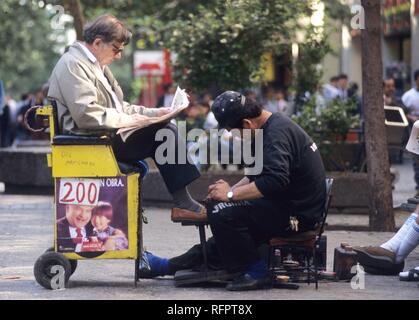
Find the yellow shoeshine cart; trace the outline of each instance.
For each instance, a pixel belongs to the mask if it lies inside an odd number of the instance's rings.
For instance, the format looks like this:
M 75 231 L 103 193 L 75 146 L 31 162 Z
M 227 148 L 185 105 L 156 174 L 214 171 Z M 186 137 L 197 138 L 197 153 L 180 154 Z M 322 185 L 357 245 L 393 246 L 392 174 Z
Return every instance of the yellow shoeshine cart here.
M 75 272 L 78 260 L 91 259 L 95 260 L 104 259 L 135 259 L 135 271 L 134 282 L 137 286 L 138 279 L 139 261 L 142 251 L 142 224 L 143 220 L 140 196 L 140 180 L 148 171 L 146 163 L 141 161 L 134 164 L 118 163 L 112 150 L 110 138 L 106 136 L 101 137 L 57 135 L 58 125 L 55 101 L 51 106 L 36 107 L 36 117 L 43 117 L 49 127 L 52 153 L 47 155 L 48 166 L 52 168 L 55 189 L 54 200 L 54 245 L 38 258 L 34 266 L 34 272 L 36 280 L 40 285 L 48 289 L 56 289 L 65 287 L 71 275 Z

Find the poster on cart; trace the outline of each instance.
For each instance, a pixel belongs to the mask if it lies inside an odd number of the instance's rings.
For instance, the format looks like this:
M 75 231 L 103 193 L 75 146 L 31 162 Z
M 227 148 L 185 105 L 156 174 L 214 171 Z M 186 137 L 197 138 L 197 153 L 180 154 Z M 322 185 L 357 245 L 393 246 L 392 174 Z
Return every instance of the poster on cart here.
M 58 252 L 62 252 L 66 253 L 71 252 L 79 253 L 88 252 L 103 252 L 123 250 L 127 250 L 129 246 L 128 237 L 127 179 L 126 177 L 113 177 L 111 178 L 57 178 L 56 183 L 56 239 Z

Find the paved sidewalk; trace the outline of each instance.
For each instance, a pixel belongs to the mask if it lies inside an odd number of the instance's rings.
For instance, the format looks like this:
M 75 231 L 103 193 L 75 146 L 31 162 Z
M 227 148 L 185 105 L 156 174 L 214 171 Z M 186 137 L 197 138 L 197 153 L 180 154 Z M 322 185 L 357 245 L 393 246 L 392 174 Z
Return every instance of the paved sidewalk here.
M 392 165 L 392 169 L 398 173 L 398 180 L 396 181 L 395 188 L 393 191 L 393 205 L 396 206 L 404 202 L 409 198 L 413 197 L 416 193 L 415 188 L 414 174 L 412 162 L 411 158 L 405 156 L 403 164 Z
M 0 192 L 0 211 L 30 210 L 44 210 L 48 211 L 53 210 L 54 205 L 53 202 L 53 196 L 47 196 L 25 195 L 15 195 L 1 194 Z
M 53 243 L 53 221 L 52 210 L 0 210 L 0 299 L 171 299 L 184 299 L 188 300 L 201 299 L 358 299 L 419 299 L 418 284 L 401 282 L 395 277 L 389 277 L 366 275 L 364 290 L 353 290 L 348 282 L 331 283 L 321 283 L 318 291 L 311 285 L 302 284 L 298 291 L 277 289 L 234 293 L 219 287 L 207 288 L 176 288 L 171 277 L 152 280 L 143 280 L 136 289 L 133 285 L 134 262 L 129 260 L 95 261 L 80 261 L 78 269 L 70 280 L 70 287 L 64 290 L 50 291 L 42 288 L 35 282 L 33 274 L 33 265 L 39 255 Z M 168 257 L 180 254 L 198 241 L 198 231 L 193 227 L 183 227 L 170 221 L 170 213 L 168 209 L 149 208 L 146 213 L 150 222 L 144 229 L 145 247 L 158 255 Z M 353 245 L 379 244 L 393 235 L 389 233 L 331 231 L 326 233 L 328 237 L 328 270 L 332 270 L 333 249 L 342 242 L 348 242 Z M 406 268 L 419 264 L 419 248 L 408 257 Z
M 53 242 L 53 196 L 4 195 L 0 193 L 0 299 L 168 299 L 172 300 L 179 299 L 191 300 L 198 299 L 355 299 L 363 300 L 370 299 L 419 299 L 419 288 L 417 283 L 400 282 L 396 276 L 378 276 L 366 275 L 364 290 L 353 290 L 348 282 L 321 282 L 318 291 L 312 286 L 302 285 L 298 291 L 277 289 L 249 292 L 230 293 L 221 287 L 203 288 L 176 288 L 171 277 L 152 280 L 143 280 L 137 288 L 133 287 L 134 262 L 129 260 L 95 261 L 80 261 L 78 269 L 72 277 L 68 289 L 56 291 L 45 290 L 34 281 L 33 266 L 36 260 Z M 145 208 L 150 223 L 144 227 L 144 239 L 146 248 L 158 255 L 168 257 L 180 254 L 198 241 L 198 233 L 195 227 L 183 227 L 170 221 L 170 213 L 169 209 Z M 327 231 L 328 243 L 328 270 L 332 270 L 334 248 L 342 242 L 347 242 L 353 245 L 379 245 L 394 234 L 389 233 L 343 231 Z M 413 172 L 410 162 L 394 167 L 401 173 L 393 194 L 394 203 L 402 202 L 414 194 Z M 368 215 L 329 215 L 328 222 L 331 229 L 335 226 L 368 226 Z M 419 247 L 407 258 L 405 270 L 419 264 Z M 396 215 L 396 224 L 400 226 L 409 213 L 399 212 Z
M 392 169 L 397 173 L 397 179 L 393 193 L 393 205 L 396 207 L 407 200 L 409 198 L 414 196 L 416 191 L 415 190 L 414 176 L 411 159 L 407 156 L 405 156 L 403 164 L 392 165 Z M 4 184 L 0 182 L 0 210 L 36 209 L 44 210 L 45 209 L 53 208 L 52 200 L 52 196 L 15 195 L 10 195 L 4 194 Z M 360 217 L 367 217 L 363 215 L 358 215 L 359 218 L 354 219 L 355 225 L 368 225 L 368 220 L 365 224 L 363 219 Z M 344 224 L 347 225 L 347 219 L 344 219 Z

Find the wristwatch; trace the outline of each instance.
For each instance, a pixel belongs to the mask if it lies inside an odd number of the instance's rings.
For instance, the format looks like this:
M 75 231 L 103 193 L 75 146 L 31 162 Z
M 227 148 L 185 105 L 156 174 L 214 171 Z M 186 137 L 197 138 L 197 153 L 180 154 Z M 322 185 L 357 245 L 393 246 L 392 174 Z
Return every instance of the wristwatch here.
M 234 193 L 233 195 L 233 191 L 231 188 L 230 190 L 227 194 L 228 201 L 232 201 L 233 199 Z

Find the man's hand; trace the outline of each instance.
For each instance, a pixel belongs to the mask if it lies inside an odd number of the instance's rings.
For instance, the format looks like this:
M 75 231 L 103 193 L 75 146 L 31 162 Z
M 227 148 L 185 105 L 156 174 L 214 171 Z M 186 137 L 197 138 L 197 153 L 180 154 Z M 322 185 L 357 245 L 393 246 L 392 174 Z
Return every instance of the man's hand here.
M 163 108 L 158 108 L 157 114 L 156 116 L 158 117 L 163 116 L 171 112 L 171 108 L 169 107 L 165 107 Z
M 227 197 L 227 193 L 229 192 L 231 188 L 229 184 L 225 181 L 223 180 L 219 180 L 214 184 L 210 185 L 208 189 L 208 194 L 207 198 L 218 201 L 221 201 L 226 202 L 230 200 Z
M 120 127 L 122 128 L 126 128 L 135 127 L 145 123 L 148 123 L 149 121 L 149 117 L 147 116 L 134 113 L 135 114 L 129 115 L 129 120 L 124 122 Z

